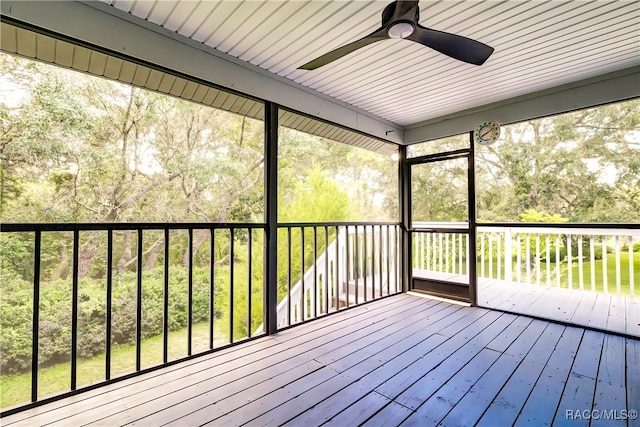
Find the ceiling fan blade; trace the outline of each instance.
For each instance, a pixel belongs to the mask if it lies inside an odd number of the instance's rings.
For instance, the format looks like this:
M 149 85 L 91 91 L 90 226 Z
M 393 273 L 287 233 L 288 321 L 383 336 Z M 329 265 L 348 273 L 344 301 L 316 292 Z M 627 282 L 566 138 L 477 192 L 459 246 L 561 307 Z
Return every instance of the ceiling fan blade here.
M 486 44 L 462 36 L 426 28 L 418 24 L 415 30 L 407 39 L 424 45 L 453 58 L 458 60 L 477 65 L 482 65 L 489 57 L 493 53 L 494 49 Z
M 325 65 L 370 44 L 389 38 L 385 28 L 381 28 L 358 40 L 338 48 L 323 55 L 297 68 L 299 69 L 313 70 Z

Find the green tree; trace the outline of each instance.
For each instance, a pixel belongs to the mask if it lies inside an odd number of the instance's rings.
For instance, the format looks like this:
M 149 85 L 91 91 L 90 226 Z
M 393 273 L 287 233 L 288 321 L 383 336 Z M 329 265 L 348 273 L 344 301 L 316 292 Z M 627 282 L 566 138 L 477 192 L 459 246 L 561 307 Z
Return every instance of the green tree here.
M 640 142 L 637 136 L 640 129 L 640 100 L 634 100 L 502 127 L 504 136 L 495 145 L 477 148 L 478 213 L 481 219 L 492 221 L 515 221 L 520 213 L 530 209 L 556 213 L 574 222 L 635 222 L 640 220 L 638 205 L 640 166 Z

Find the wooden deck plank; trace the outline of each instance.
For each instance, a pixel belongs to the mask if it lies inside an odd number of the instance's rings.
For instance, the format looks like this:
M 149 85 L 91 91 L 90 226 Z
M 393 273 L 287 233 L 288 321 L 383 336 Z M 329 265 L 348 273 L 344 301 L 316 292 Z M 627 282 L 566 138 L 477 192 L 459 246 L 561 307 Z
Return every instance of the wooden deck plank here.
M 585 291 L 580 293 L 581 297 L 579 304 L 574 313 L 570 321 L 576 325 L 582 326 L 586 326 L 592 311 L 593 311 L 597 294 L 590 292 Z
M 443 336 L 436 333 L 439 329 L 468 315 L 468 311 L 460 310 L 460 306 L 452 306 L 456 308 L 449 314 L 440 318 L 432 316 L 434 323 L 430 324 L 419 336 L 420 340 L 413 341 L 407 350 L 405 346 L 394 343 L 393 349 L 400 352 L 401 357 L 394 357 L 388 362 L 379 366 L 358 381 L 361 385 L 371 380 L 377 385 L 394 372 L 398 372 L 437 346 L 445 340 Z M 282 408 L 278 408 L 282 402 L 287 402 L 294 398 L 298 401 L 298 396 L 313 388 L 315 384 L 309 386 L 297 384 L 293 384 L 276 391 L 269 396 L 249 404 L 227 417 L 216 419 L 216 423 L 224 424 L 232 421 L 234 416 L 249 417 L 256 417 L 257 410 L 276 410 L 272 413 L 267 413 L 253 421 L 257 424 L 264 424 L 273 418 Z M 329 380 L 326 376 L 323 380 Z M 309 382 L 305 378 L 305 383 Z
M 364 343 L 357 341 L 352 342 L 349 346 L 342 346 L 336 347 L 336 351 L 346 348 L 350 353 L 344 355 L 339 361 L 348 369 L 366 359 L 371 355 L 367 352 L 375 353 L 380 351 L 385 346 L 381 346 L 379 342 L 381 338 L 386 338 L 385 333 L 369 335 Z M 404 335 L 410 335 L 413 331 L 425 327 L 415 322 L 412 324 L 395 324 L 393 328 L 397 328 L 396 335 L 393 339 L 398 341 Z M 211 420 L 219 416 L 223 415 L 216 411 L 207 411 L 205 416 L 202 410 L 198 410 L 199 414 L 195 414 L 194 416 L 198 423 L 203 422 L 198 417 L 203 416 L 207 417 Z M 338 369 L 331 369 L 329 373 L 324 374 L 325 379 L 338 375 Z M 174 420 L 178 424 L 190 423 L 193 418 L 189 417 L 185 419 Z M 144 419 L 143 424 L 153 423 L 153 419 Z M 198 407 L 203 406 L 196 403 L 191 402 L 188 404 Z M 231 409 L 228 404 L 223 406 L 225 410 Z M 315 360 L 321 360 L 321 357 L 316 357 Z M 440 303 L 437 307 L 443 306 Z M 216 420 L 216 423 L 223 422 Z
M 625 303 L 625 298 L 619 295 L 612 295 L 609 308 L 606 329 L 609 331 L 617 332 L 625 334 L 626 330 Z
M 333 397 L 339 392 L 356 382 L 355 386 L 344 391 L 348 396 L 361 391 L 356 387 L 363 386 L 368 382 L 361 379 L 367 375 L 384 378 L 389 375 L 379 375 L 381 371 L 377 371 L 381 364 L 387 366 L 386 362 L 394 359 L 393 353 L 400 349 L 394 347 L 386 350 L 391 354 L 383 358 L 379 353 L 374 360 L 369 360 L 367 365 L 355 366 L 351 369 L 304 393 L 296 398 L 297 403 L 303 402 L 303 407 L 309 408 L 286 422 L 298 425 L 318 425 L 320 421 L 326 421 L 328 416 L 332 416 L 344 408 L 344 404 L 350 401 Z M 458 334 L 464 334 L 467 328 L 476 326 L 479 316 L 463 307 L 462 311 L 466 312 L 466 316 L 460 320 L 456 321 L 444 329 L 453 327 L 458 328 Z M 283 407 L 279 407 L 267 415 L 271 419 L 275 414 L 277 419 L 281 419 L 280 413 Z M 452 340 L 447 340 L 434 348 L 439 349 Z M 271 421 L 267 423 L 260 419 L 256 419 L 260 424 L 272 425 Z M 430 355 L 436 350 L 432 350 L 427 353 Z M 378 379 L 374 381 L 379 383 L 383 380 Z M 436 333 L 437 329 L 429 332 Z
M 502 353 L 506 351 L 511 345 L 522 333 L 532 321 L 534 319 L 524 316 L 518 316 L 507 328 L 490 342 L 490 343 L 485 347 Z
M 640 413 L 640 340 L 630 339 L 625 339 L 626 361 L 626 381 L 627 403 L 628 411 L 635 410 L 636 415 Z M 629 422 L 630 426 L 635 425 L 640 425 L 640 414 L 633 423 Z
M 411 410 L 395 402 L 391 401 L 388 405 L 385 406 L 362 424 L 362 427 L 375 427 L 398 426 L 407 418 L 412 414 Z
M 391 402 L 389 399 L 375 392 L 370 392 L 360 399 L 356 401 L 345 410 L 339 413 L 323 425 L 327 426 L 342 427 L 350 425 L 359 425 L 366 421 L 370 416 L 372 411 L 376 408 L 382 408 Z
M 606 294 L 598 293 L 594 305 L 592 312 L 587 322 L 587 326 L 596 328 L 600 328 L 605 329 L 608 321 L 609 313 L 609 309 L 611 302 L 611 295 Z
M 553 350 L 557 344 L 564 331 L 565 327 L 557 324 L 550 324 L 525 357 L 501 391 L 496 397 L 479 421 L 478 426 L 513 425 L 531 391 L 537 382 L 542 371 L 547 364 Z
M 626 333 L 632 336 L 640 337 L 640 298 L 625 298 L 625 314 L 626 324 L 625 329 Z
M 534 320 L 525 329 L 522 333 L 497 360 L 491 367 L 472 387 L 469 391 L 447 415 L 439 425 L 452 427 L 474 425 L 481 417 L 486 409 L 492 402 L 517 367 L 544 331 L 548 324 L 542 321 Z
M 419 360 L 414 361 L 409 369 L 405 369 L 394 376 L 385 381 L 374 390 L 391 399 L 394 399 L 412 385 L 421 377 L 440 364 L 449 355 L 458 349 L 463 345 L 468 336 L 474 336 L 478 333 L 491 321 L 495 320 L 499 317 L 494 314 L 481 321 L 482 317 L 477 319 L 463 331 L 465 333 L 451 336 L 454 339 L 449 339 Z
M 300 396 L 332 378 L 330 375 L 326 375 L 320 380 L 312 384 L 307 377 L 297 383 L 293 383 L 237 410 L 213 421 L 212 425 L 225 425 L 230 424 L 237 418 L 248 420 L 250 425 L 264 425 L 272 421 L 277 424 L 278 417 L 282 417 L 287 420 L 307 409 L 302 403 L 306 403 L 309 398 L 305 394 L 301 400 Z M 425 353 L 435 346 L 439 345 L 444 339 L 441 335 L 433 334 L 411 349 Z M 403 368 L 396 363 L 403 359 L 401 354 L 376 369 L 379 375 L 385 375 L 380 372 L 390 370 L 398 370 Z M 293 410 L 282 406 L 294 406 Z M 340 380 L 333 380 L 335 386 Z M 330 393 L 332 387 L 328 387 Z M 322 401 L 322 397 L 317 402 Z
M 488 302 L 492 299 L 498 294 L 504 291 L 503 287 L 505 283 L 496 279 L 482 279 L 478 278 L 478 300 L 484 303 Z
M 414 410 L 420 406 L 445 383 L 467 364 L 476 355 L 498 334 L 502 332 L 515 318 L 509 315 L 502 315 L 475 336 L 467 338 L 467 342 L 452 353 L 436 367 L 428 372 L 400 394 L 394 400 L 399 403 Z
M 367 357 L 380 351 L 380 345 L 387 337 L 380 334 L 366 336 L 368 342 L 375 344 L 362 347 L 359 351 L 355 351 L 354 340 L 347 346 L 341 346 L 316 358 L 320 362 L 331 367 L 334 371 L 342 372 L 352 367 L 354 358 L 358 358 Z M 452 307 L 448 304 L 442 303 L 434 305 L 432 310 L 425 311 L 423 315 L 417 317 L 413 316 L 405 323 L 396 325 L 402 330 L 394 330 L 394 342 L 402 341 L 421 330 L 425 327 L 419 323 L 419 319 L 426 318 L 433 320 L 441 319 L 450 315 L 461 309 L 461 307 Z M 428 329 L 432 332 L 434 330 Z
M 487 294 L 479 303 L 482 306 L 505 310 L 513 306 L 512 300 L 518 293 L 522 291 L 521 286 L 516 284 L 503 282 L 498 286 L 496 286 L 494 291 Z
M 445 417 L 458 402 L 499 357 L 501 353 L 490 349 L 484 348 L 473 357 L 469 362 L 464 364 L 461 369 L 439 387 L 437 391 L 430 396 L 412 415 L 403 422 L 403 425 L 427 426 L 436 425 Z
M 281 373 L 324 354 L 347 346 L 357 348 L 375 340 L 376 335 L 386 328 L 395 329 L 397 323 L 401 325 L 410 324 L 413 320 L 412 316 L 429 309 L 437 309 L 441 304 L 425 301 L 406 310 L 386 314 L 386 318 L 393 317 L 393 322 L 375 322 L 346 334 L 345 330 L 333 331 L 340 335 L 330 336 L 323 336 L 319 342 L 307 342 L 300 346 L 279 352 L 268 360 L 262 360 L 243 376 L 233 372 L 227 372 L 219 376 L 184 387 L 185 394 L 180 396 L 171 393 L 153 400 L 149 400 L 125 413 L 120 413 L 101 420 L 108 424 L 123 417 L 142 425 L 155 425 L 173 422 L 188 424 L 189 420 L 218 415 L 218 411 L 232 410 L 229 404 L 221 405 L 222 400 L 229 399 L 236 394 L 254 392 L 255 396 L 251 400 L 261 397 L 259 390 L 273 390 L 296 380 Z M 186 414 L 183 421 L 174 414 Z M 210 419 L 205 419 L 201 422 L 206 422 Z M 205 412 L 205 408 L 211 409 Z
M 374 386 L 381 384 L 384 378 L 389 376 L 389 372 L 382 376 L 366 375 L 364 378 L 342 390 L 312 409 L 300 419 L 296 419 L 292 420 L 292 425 L 298 425 L 302 424 L 313 425 L 318 425 L 328 417 L 337 409 L 343 409 L 350 401 L 357 400 L 358 397 L 366 393 Z M 451 374 L 447 365 L 450 358 L 448 358 L 438 368 L 443 372 Z M 491 328 L 498 329 L 502 326 L 499 323 L 494 321 L 490 326 L 479 334 L 479 335 Z M 466 350 L 470 350 L 471 346 L 465 347 L 464 345 L 457 353 L 461 353 Z M 507 316 L 500 316 L 505 319 L 505 323 L 513 319 L 508 319 Z M 403 404 L 402 400 L 394 399 L 398 403 Z M 414 367 L 409 369 L 414 372 Z M 420 363 L 419 359 L 416 364 Z
M 536 306 L 532 308 L 527 314 L 534 315 L 538 315 L 542 318 L 554 320 L 559 320 L 563 322 L 569 322 L 574 315 L 579 306 L 582 299 L 582 293 L 574 290 L 555 288 L 547 288 L 545 295 L 541 298 Z
M 541 308 L 546 309 L 548 305 L 544 303 L 546 299 L 545 296 L 551 289 L 543 286 L 533 285 L 528 285 L 524 287 L 523 291 L 518 294 L 519 299 L 510 310 L 514 312 L 527 314 L 531 312 L 540 311 Z
M 508 282 L 496 279 L 489 279 L 479 278 L 478 280 L 479 294 L 479 298 L 481 295 L 484 301 L 491 301 L 497 296 L 511 289 L 517 290 L 517 285 L 512 282 Z M 489 284 L 487 288 L 483 290 L 484 286 L 484 282 Z
M 604 340 L 603 347 L 597 376 L 593 406 L 595 410 L 604 413 L 604 411 L 613 411 L 622 414 L 622 410 L 627 410 L 626 381 L 626 365 L 625 360 L 619 356 L 625 353 L 625 339 L 619 336 L 613 335 L 605 335 Z M 601 418 L 592 420 L 590 425 L 595 427 L 605 425 L 626 426 L 627 422 L 621 417 L 615 416 L 610 419 Z
M 521 411 L 516 420 L 515 424 L 521 426 L 547 426 L 552 424 L 555 409 L 558 405 L 574 359 L 583 334 L 584 329 L 568 327 L 564 331 L 552 353 L 538 380 L 533 387 Z
M 586 330 L 583 336 L 574 360 L 568 380 L 565 385 L 557 411 L 554 417 L 553 425 L 589 425 L 589 419 L 567 419 L 567 414 L 573 411 L 579 410 L 592 409 L 596 380 L 605 334 L 598 332 Z

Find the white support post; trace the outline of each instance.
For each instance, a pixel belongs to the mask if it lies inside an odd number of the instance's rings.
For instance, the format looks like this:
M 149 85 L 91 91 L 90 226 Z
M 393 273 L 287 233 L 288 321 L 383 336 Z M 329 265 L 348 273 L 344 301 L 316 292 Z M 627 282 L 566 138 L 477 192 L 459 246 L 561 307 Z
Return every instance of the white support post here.
M 501 247 L 502 235 L 498 233 L 497 238 L 497 254 L 496 258 L 497 262 L 497 273 L 496 277 L 499 281 L 503 276 L 501 273 L 502 261 Z
M 451 271 L 452 273 L 456 273 L 456 262 L 457 258 L 456 249 L 457 249 L 456 242 L 456 234 L 452 234 L 451 251 L 451 260 L 452 262 L 451 267 L 452 265 Z
M 546 235 L 546 286 L 550 288 L 551 282 L 551 253 L 550 234 L 547 233 Z
M 470 258 L 469 245 L 469 238 L 470 240 L 469 234 L 466 234 L 466 254 L 465 254 L 467 262 L 466 265 L 466 274 L 469 275 L 470 267 L 471 262 L 476 262 L 475 256 L 474 259 Z
M 616 235 L 615 238 L 615 257 L 616 279 L 616 291 L 617 295 L 621 295 L 621 259 L 620 254 L 621 250 L 620 245 L 620 236 Z
M 512 255 L 512 233 L 511 228 L 507 227 L 505 230 L 505 247 L 504 254 L 505 276 L 505 280 L 510 283 L 512 282 L 513 278 Z
M 419 233 L 419 237 L 420 247 L 419 253 L 420 269 L 424 269 L 425 265 L 425 238 L 424 233 Z
M 561 263 L 560 256 L 560 234 L 556 234 L 556 243 L 555 241 L 556 257 L 555 259 L 556 263 L 556 286 L 560 288 L 560 261 Z
M 463 238 L 461 235 L 458 241 L 458 251 L 459 261 L 458 266 L 459 264 L 459 269 L 458 273 L 460 274 L 464 274 L 462 269 L 463 267 Z
M 437 238 L 438 234 L 437 233 L 433 233 L 431 234 L 432 240 L 432 271 L 438 271 L 437 268 L 437 256 L 440 249 L 440 247 L 437 243 Z
M 536 232 L 536 244 L 535 255 L 536 277 L 536 284 L 540 286 L 541 280 L 541 263 L 540 242 L 540 234 Z
M 589 236 L 590 242 L 590 271 L 591 275 L 590 279 L 591 289 L 592 292 L 595 292 L 596 289 L 595 284 L 595 275 L 596 277 L 595 268 L 595 238 L 594 234 Z
M 493 242 L 492 233 L 488 233 L 489 245 L 488 259 L 489 263 L 489 278 L 492 279 L 493 277 Z
M 450 234 L 446 232 L 445 237 L 445 248 L 444 271 L 448 273 L 450 265 L 449 261 L 450 257 L 449 238 Z
M 608 285 L 607 262 L 607 248 L 606 241 L 607 237 L 606 236 L 602 236 L 602 257 L 603 265 L 602 263 L 603 269 L 603 285 L 604 293 L 608 295 Z
M 425 259 L 426 265 L 425 263 L 426 270 L 430 270 L 431 268 L 431 253 L 432 249 L 431 242 L 431 236 L 427 235 L 425 241 L 426 239 L 426 249 L 424 254 L 423 255 Z M 424 235 L 423 238 L 424 240 Z
M 480 249 L 480 264 L 481 262 L 480 271 L 480 276 L 482 277 L 486 277 L 485 272 L 485 235 L 488 233 L 483 233 L 479 236 L 481 236 Z
M 571 239 L 572 235 L 568 233 L 566 237 L 567 237 L 567 244 L 568 276 L 568 289 L 573 289 L 572 276 L 572 250 Z
M 443 270 L 443 250 L 442 233 L 438 233 L 438 242 L 439 262 L 439 271 L 442 272 Z
M 629 290 L 631 297 L 635 297 L 634 280 L 634 253 L 633 249 L 634 243 L 634 239 L 631 234 L 628 238 L 629 265 L 629 274 L 630 286 Z
M 583 236 L 581 233 L 578 237 L 578 264 L 579 284 L 579 288 L 582 292 L 584 289 L 584 283 L 583 260 Z
M 516 238 L 516 271 L 516 280 L 519 285 L 521 282 L 521 253 L 520 249 L 521 243 L 521 234 L 517 231 Z
M 526 282 L 527 284 L 531 284 L 531 268 L 530 261 L 531 257 L 530 250 L 531 252 L 530 243 L 530 233 L 526 233 L 525 243 L 526 247 L 525 252 L 525 260 L 526 278 Z

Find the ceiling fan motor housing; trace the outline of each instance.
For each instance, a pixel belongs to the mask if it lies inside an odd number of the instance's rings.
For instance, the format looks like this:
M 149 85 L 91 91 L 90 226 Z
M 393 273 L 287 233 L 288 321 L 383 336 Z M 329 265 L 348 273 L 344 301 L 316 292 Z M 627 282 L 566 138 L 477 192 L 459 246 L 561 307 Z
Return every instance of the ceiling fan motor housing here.
M 396 1 L 386 6 L 382 14 L 382 27 L 386 29 L 388 36 L 395 39 L 403 39 L 409 36 L 415 31 L 416 25 L 419 19 L 419 10 L 417 1 L 403 2 L 405 1 Z
M 387 28 L 401 21 L 414 24 L 417 24 L 419 20 L 419 14 L 418 1 L 395 1 L 386 6 L 382 14 L 382 26 Z

